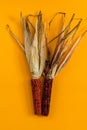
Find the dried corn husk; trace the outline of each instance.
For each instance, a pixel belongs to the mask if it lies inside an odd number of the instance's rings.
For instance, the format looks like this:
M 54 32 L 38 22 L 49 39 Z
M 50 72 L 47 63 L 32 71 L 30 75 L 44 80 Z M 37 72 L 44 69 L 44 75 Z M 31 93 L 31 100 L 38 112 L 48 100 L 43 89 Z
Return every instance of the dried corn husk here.
M 43 71 L 45 66 L 46 56 L 46 31 L 45 27 L 46 28 L 44 24 L 42 23 L 41 12 L 38 16 L 37 20 L 36 21 L 36 25 L 34 37 L 32 42 L 30 46 L 30 57 L 28 57 L 29 59 L 30 70 L 32 74 L 33 78 L 37 78 L 40 77 Z
M 56 72 L 55 77 L 65 65 L 68 61 L 72 55 L 77 46 L 80 42 L 83 37 L 87 31 L 86 29 L 79 37 L 78 35 L 78 38 L 76 40 L 73 44 L 71 48 L 67 54 L 64 58 L 59 66 L 57 71 Z
M 29 17 L 24 18 L 22 15 L 22 14 L 21 12 L 20 17 L 22 25 L 23 30 L 24 42 L 24 47 L 23 45 L 17 37 L 12 31 L 8 25 L 7 25 L 9 33 L 10 33 L 12 37 L 16 40 L 19 45 L 23 50 L 25 52 L 28 63 L 30 68 L 30 73 L 31 71 L 32 78 L 38 78 L 42 75 L 45 65 L 46 60 L 47 58 L 46 39 L 46 24 L 43 23 L 42 19 L 42 15 L 41 10 L 37 16 L 36 14 L 36 26 L 34 27 L 33 25 L 28 18 Z M 32 26 L 34 30 L 34 34 L 33 35 L 29 26 L 31 25 Z
M 86 30 L 81 34 L 80 34 L 76 40 L 75 42 L 74 39 L 74 38 L 77 31 L 82 21 L 82 19 L 80 19 L 78 23 L 70 30 L 71 24 L 74 18 L 75 14 L 74 13 L 68 25 L 66 26 L 68 27 L 65 27 L 64 22 L 65 17 L 64 16 L 62 29 L 60 33 L 57 37 L 52 38 L 54 39 L 49 42 L 49 43 L 53 41 L 54 40 L 58 37 L 59 38 L 55 48 L 54 53 L 52 59 L 49 64 L 50 64 L 49 69 L 47 70 L 49 70 L 47 74 L 46 73 L 46 77 L 50 78 L 51 79 L 55 77 L 60 71 L 64 66 L 70 58 L 73 53 L 73 52 L 78 44 L 81 40 L 86 32 L 87 32 Z

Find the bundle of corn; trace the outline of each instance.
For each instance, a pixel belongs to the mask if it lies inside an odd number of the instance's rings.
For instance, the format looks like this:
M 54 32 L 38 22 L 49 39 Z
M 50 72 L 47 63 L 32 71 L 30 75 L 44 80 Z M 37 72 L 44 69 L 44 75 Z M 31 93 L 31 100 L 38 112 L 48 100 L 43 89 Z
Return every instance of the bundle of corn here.
M 74 18 L 75 14 L 74 13 L 70 20 L 67 26 L 65 28 L 65 14 L 63 14 L 63 19 L 62 19 L 63 24 L 60 32 L 59 35 L 55 36 L 50 42 L 48 42 L 48 47 L 49 45 L 50 43 L 57 38 L 58 38 L 55 48 L 52 58 L 51 59 L 49 55 L 48 58 L 48 62 L 46 63 L 48 63 L 45 70 L 45 75 L 43 88 L 42 103 L 42 115 L 47 115 L 49 114 L 50 104 L 51 95 L 52 87 L 53 80 L 54 78 L 60 71 L 65 65 L 70 58 L 73 52 L 78 44 L 81 40 L 84 35 L 87 31 L 87 30 L 86 30 L 82 32 L 81 33 L 76 39 L 75 36 L 75 35 L 82 21 L 82 19 L 79 19 L 78 23 L 71 29 L 71 24 Z M 48 49 L 48 53 L 49 51 L 48 55 L 49 53 L 50 55 L 49 46 Z
M 73 14 L 67 26 L 65 26 L 65 13 L 61 13 L 62 12 L 56 13 L 56 14 L 51 20 L 49 24 L 51 24 L 55 16 L 60 13 L 63 16 L 62 27 L 60 33 L 47 43 L 47 39 L 46 32 L 47 34 L 46 26 L 43 21 L 42 18 L 42 14 L 40 10 L 39 14 L 35 15 L 28 15 L 27 17 L 23 17 L 22 14 L 22 12 L 20 16 L 23 30 L 24 46 L 17 37 L 12 31 L 9 26 L 8 24 L 7 27 L 10 34 L 17 42 L 21 48 L 24 52 L 26 56 L 26 58 L 28 62 L 32 78 L 31 80 L 32 90 L 33 97 L 34 109 L 35 114 L 40 115 L 45 115 L 47 116 L 49 114 L 50 104 L 51 95 L 52 87 L 53 80 L 55 77 L 65 65 L 70 58 L 73 52 L 87 31 L 87 30 L 84 31 L 75 38 L 75 35 L 82 21 L 82 19 L 79 19 L 78 23 L 72 28 L 71 26 L 72 22 L 74 19 L 75 14 Z M 54 51 L 52 58 L 50 55 L 51 53 L 49 47 L 50 43 L 55 40 L 56 38 L 57 40 L 57 41 Z M 42 99 L 41 98 L 41 85 L 40 78 L 43 73 L 44 75 L 44 82 L 43 86 Z M 32 18 L 32 16 L 36 19 L 35 22 L 35 27 L 32 23 L 29 18 L 31 16 Z M 33 33 L 32 31 L 33 28 Z
M 8 24 L 7 27 L 10 34 L 17 42 L 24 52 L 26 56 L 26 58 L 28 62 L 30 70 L 32 77 L 31 82 L 32 88 L 33 100 L 34 106 L 34 110 L 35 114 L 40 115 L 41 115 L 41 85 L 40 78 L 43 72 L 45 66 L 46 56 L 46 50 L 47 52 L 46 45 L 46 29 L 45 25 L 42 20 L 42 14 L 40 11 L 39 14 L 35 15 L 36 16 L 30 15 L 24 18 L 23 16 L 22 18 L 22 12 L 20 15 L 21 20 L 22 24 L 23 31 L 24 37 L 23 36 L 24 40 L 24 46 L 22 45 L 20 41 L 12 31 L 9 26 Z M 36 21 L 36 24 L 34 28 L 33 24 L 30 22 L 29 18 L 29 16 L 31 16 L 35 17 Z M 30 28 L 30 26 L 34 29 L 34 33 L 33 34 Z

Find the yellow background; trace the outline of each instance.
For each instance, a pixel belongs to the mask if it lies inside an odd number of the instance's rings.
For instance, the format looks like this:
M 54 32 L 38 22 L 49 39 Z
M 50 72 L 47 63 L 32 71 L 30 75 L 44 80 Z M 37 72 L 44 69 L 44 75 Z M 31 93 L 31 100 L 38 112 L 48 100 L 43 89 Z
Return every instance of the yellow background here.
M 43 14 L 47 17 L 49 16 L 53 16 L 56 12 L 61 11 L 67 12 L 70 17 L 73 12 L 79 17 L 86 18 L 87 18 L 87 1 L 85 0 L 44 0 L 14 0 L 16 1 L 8 0 L 0 0 L 0 130 L 30 130 L 28 129 L 34 130 L 34 129 L 38 130 L 42 130 L 46 129 L 53 130 L 87 130 L 87 34 L 80 43 L 68 64 L 66 66 L 54 80 L 53 87 L 50 113 L 48 117 L 39 117 L 34 115 L 33 112 L 33 108 L 31 88 L 30 81 L 31 78 L 27 62 L 26 61 L 24 53 L 21 50 L 16 43 L 10 36 L 7 31 L 5 25 L 8 23 L 21 40 L 23 40 L 22 37 L 21 26 L 19 16 L 20 11 L 22 11 L 24 15 L 30 13 L 34 13 L 40 10 L 42 10 Z

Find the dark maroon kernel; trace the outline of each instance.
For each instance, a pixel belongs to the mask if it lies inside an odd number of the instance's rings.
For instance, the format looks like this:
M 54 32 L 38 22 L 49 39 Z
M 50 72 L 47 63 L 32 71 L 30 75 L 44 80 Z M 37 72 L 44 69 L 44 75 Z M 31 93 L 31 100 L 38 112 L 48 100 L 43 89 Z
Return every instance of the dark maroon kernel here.
M 47 115 L 49 114 L 50 104 L 51 97 L 52 85 L 53 79 L 45 78 L 44 81 L 43 89 L 42 100 L 42 115 L 48 116 Z
M 41 83 L 39 79 L 33 79 L 31 80 L 32 90 L 33 99 L 34 109 L 34 113 L 38 115 L 41 115 Z

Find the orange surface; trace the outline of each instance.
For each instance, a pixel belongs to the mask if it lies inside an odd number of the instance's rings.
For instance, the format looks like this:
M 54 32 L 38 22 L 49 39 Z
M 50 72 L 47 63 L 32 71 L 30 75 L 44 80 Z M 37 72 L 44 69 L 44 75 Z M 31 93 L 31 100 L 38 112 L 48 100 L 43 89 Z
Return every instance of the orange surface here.
M 32 130 L 42 130 L 46 129 L 53 130 L 87 130 L 87 59 L 87 34 L 80 43 L 68 64 L 67 65 L 60 73 L 55 79 L 53 85 L 53 90 L 52 95 L 50 115 L 47 117 L 39 117 L 34 115 L 33 112 L 32 96 L 31 89 L 30 80 L 31 78 L 27 62 L 26 61 L 24 53 L 21 50 L 16 43 L 9 35 L 6 29 L 5 25 L 8 23 L 21 40 L 22 41 L 23 41 L 19 16 L 20 11 L 22 11 L 24 15 L 30 13 L 35 13 L 41 10 L 47 19 L 49 16 L 53 16 L 56 12 L 61 11 L 67 12 L 68 16 L 70 17 L 73 12 L 75 12 L 77 17 L 87 18 L 87 1 L 85 0 L 71 0 L 73 1 L 65 0 L 45 0 L 41 1 L 37 0 L 14 0 L 16 1 L 8 0 L 9 1 L 5 0 L 2 1 L 0 0 L 0 130 L 27 130 L 31 129 Z M 86 26 L 87 28 L 87 23 Z

